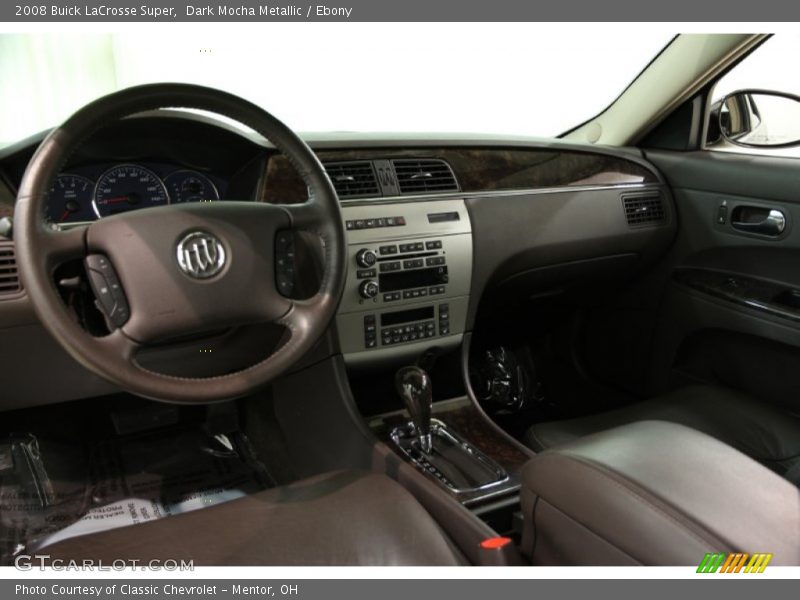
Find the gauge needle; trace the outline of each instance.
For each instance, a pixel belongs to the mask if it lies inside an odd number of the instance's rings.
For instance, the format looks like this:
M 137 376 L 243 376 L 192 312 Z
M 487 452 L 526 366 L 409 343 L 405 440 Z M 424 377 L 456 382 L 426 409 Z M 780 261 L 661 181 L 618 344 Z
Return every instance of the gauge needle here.
M 104 204 L 113 204 L 118 203 L 125 202 L 130 200 L 130 196 L 118 196 L 116 197 L 108 198 L 103 201 Z

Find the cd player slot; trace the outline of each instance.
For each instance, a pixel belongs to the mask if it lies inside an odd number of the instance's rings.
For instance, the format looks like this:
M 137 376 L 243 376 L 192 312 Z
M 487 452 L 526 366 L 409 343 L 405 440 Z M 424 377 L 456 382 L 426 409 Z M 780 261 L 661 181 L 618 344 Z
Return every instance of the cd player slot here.
M 422 258 L 434 256 L 439 254 L 436 252 L 419 252 L 417 253 L 411 253 L 405 254 L 380 257 L 377 260 L 377 262 L 388 262 L 408 259 L 415 258 Z

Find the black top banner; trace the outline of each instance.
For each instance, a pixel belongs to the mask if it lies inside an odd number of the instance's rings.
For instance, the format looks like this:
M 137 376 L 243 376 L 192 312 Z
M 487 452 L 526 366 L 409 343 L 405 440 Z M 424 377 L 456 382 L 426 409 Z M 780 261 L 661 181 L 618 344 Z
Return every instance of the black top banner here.
M 13 1 L 0 3 L 0 20 L 7 22 L 272 22 L 280 21 L 429 22 L 772 22 L 800 21 L 800 4 L 783 0 L 760 0 L 756 3 L 739 0 L 714 1 L 678 0 L 647 2 L 640 0 L 555 0 L 538 2 L 515 0 L 452 0 L 447 2 L 431 0 L 396 0 L 388 3 L 375 0 L 331 0 L 327 2 L 236 0 L 230 2 L 196 3 L 183 0 L 123 1 L 92 1 L 52 0 L 45 2 Z

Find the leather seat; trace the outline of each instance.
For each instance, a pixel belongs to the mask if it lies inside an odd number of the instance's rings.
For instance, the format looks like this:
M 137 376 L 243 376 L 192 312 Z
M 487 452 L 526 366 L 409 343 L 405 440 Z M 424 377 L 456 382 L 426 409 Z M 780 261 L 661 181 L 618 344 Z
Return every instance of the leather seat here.
M 524 524 L 521 551 L 537 565 L 684 565 L 697 567 L 706 553 L 770 553 L 772 565 L 800 565 L 800 490 L 747 456 L 713 438 L 688 427 L 661 421 L 642 421 L 590 435 L 538 454 L 523 467 L 521 497 Z
M 92 559 L 109 564 L 116 560 L 137 560 L 142 561 L 174 559 L 193 560 L 196 566 L 238 565 L 368 565 L 383 566 L 406 565 L 457 565 L 466 563 L 465 559 L 421 505 L 401 486 L 384 475 L 355 472 L 335 472 L 210 507 L 146 523 L 73 538 L 36 550 L 38 554 L 50 555 L 50 561 Z
M 796 484 L 800 484 L 800 419 L 792 415 L 726 388 L 703 385 L 692 385 L 659 397 L 614 410 L 586 417 L 538 424 L 531 427 L 526 434 L 525 441 L 532 449 L 539 451 L 573 441 L 584 436 L 630 423 L 647 420 L 658 420 L 681 424 L 710 435 L 757 460 Z

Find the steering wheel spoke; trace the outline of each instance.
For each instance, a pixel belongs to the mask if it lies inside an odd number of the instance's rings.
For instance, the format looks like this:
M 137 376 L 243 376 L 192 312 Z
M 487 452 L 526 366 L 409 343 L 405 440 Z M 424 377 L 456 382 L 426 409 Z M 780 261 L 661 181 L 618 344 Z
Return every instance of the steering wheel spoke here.
M 38 241 L 39 248 L 42 253 L 52 265 L 57 265 L 69 260 L 83 258 L 86 254 L 86 233 L 89 227 L 85 225 L 80 225 L 61 230 L 55 230 L 43 228 Z
M 288 213 L 291 222 L 291 226 L 293 229 L 317 232 L 319 228 L 324 222 L 326 215 L 324 208 L 315 200 L 310 200 L 300 204 L 288 204 L 280 206 Z
M 132 363 L 137 353 L 143 346 L 125 334 L 122 329 L 116 329 L 109 334 L 103 337 L 95 338 L 96 342 L 104 352 L 107 352 L 128 362 Z

